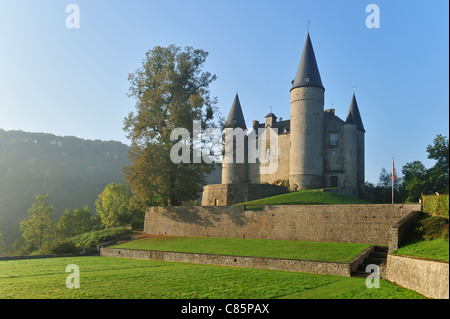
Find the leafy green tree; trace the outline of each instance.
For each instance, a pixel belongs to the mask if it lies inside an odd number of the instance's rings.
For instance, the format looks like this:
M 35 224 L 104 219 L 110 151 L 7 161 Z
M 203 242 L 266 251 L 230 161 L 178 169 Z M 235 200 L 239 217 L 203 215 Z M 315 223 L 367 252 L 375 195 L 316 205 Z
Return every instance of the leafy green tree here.
M 405 164 L 402 168 L 402 172 L 404 176 L 405 190 L 407 193 L 406 202 L 416 202 L 420 199 L 422 194 L 428 193 L 429 187 L 427 183 L 428 176 L 428 172 L 427 170 L 421 161 L 416 161 L 409 163 Z
M 66 238 L 91 231 L 93 228 L 93 219 L 92 212 L 88 206 L 84 206 L 73 210 L 66 210 L 59 220 L 56 226 L 57 235 L 61 238 Z
M 100 195 L 96 202 L 96 209 L 100 217 L 102 225 L 108 228 L 130 224 L 133 218 L 132 211 L 132 193 L 124 184 L 112 183 L 105 187 L 104 191 Z
M 427 145 L 428 158 L 436 160 L 436 164 L 428 170 L 421 161 L 415 161 L 405 164 L 402 168 L 402 172 L 404 176 L 404 187 L 407 194 L 407 201 L 416 202 L 421 198 L 421 195 L 432 194 L 436 192 L 443 193 L 448 193 L 449 189 L 449 140 L 445 136 L 439 135 L 433 140 L 433 145 Z
M 55 217 L 54 208 L 49 204 L 48 195 L 44 196 L 38 195 L 32 206 L 28 211 L 28 217 L 20 223 L 20 228 L 22 232 L 23 246 L 26 252 L 31 252 L 37 250 L 44 250 L 48 249 L 55 235 Z
M 432 190 L 436 192 L 443 193 L 449 193 L 449 139 L 442 135 L 438 135 L 434 140 L 432 145 L 427 145 L 428 158 L 433 159 L 437 161 L 435 165 L 429 170 L 429 182 L 432 186 Z
M 206 60 L 208 53 L 200 49 L 187 47 L 183 50 L 177 46 L 171 45 L 167 47 L 158 46 L 147 52 L 141 68 L 128 76 L 131 83 L 129 96 L 137 100 L 135 113 L 131 112 L 124 121 L 124 130 L 131 141 L 131 149 L 129 153 L 131 165 L 124 169 L 126 182 L 137 195 L 148 205 L 177 205 L 190 200 L 196 199 L 201 191 L 205 181 L 205 173 L 211 172 L 211 165 L 204 163 L 173 163 L 170 157 L 170 152 L 174 144 L 179 141 L 171 141 L 171 132 L 176 128 L 184 128 L 193 136 L 193 120 L 200 120 L 202 129 L 214 126 L 214 119 L 216 99 L 210 97 L 209 86 L 217 77 L 201 70 Z M 192 138 L 186 141 L 187 146 L 192 147 Z

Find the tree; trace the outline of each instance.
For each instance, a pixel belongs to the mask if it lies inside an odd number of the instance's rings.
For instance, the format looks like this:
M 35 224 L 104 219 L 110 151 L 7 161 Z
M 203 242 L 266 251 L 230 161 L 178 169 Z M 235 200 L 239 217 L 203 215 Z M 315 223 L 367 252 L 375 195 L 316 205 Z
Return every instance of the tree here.
M 385 168 L 382 168 L 379 177 L 377 185 L 367 182 L 365 184 L 365 199 L 373 203 L 392 203 L 392 173 L 387 171 Z M 404 200 L 404 196 L 402 193 L 402 178 L 397 175 L 394 184 L 394 202 L 401 202 Z
M 60 238 L 66 238 L 75 236 L 79 234 L 85 233 L 91 231 L 93 228 L 93 219 L 91 210 L 88 206 L 84 206 L 73 210 L 66 210 L 59 220 L 56 226 L 56 230 L 57 234 Z
M 429 183 L 432 185 L 433 191 L 441 193 L 449 193 L 449 139 L 442 135 L 437 135 L 433 142 L 435 144 L 427 146 L 428 158 L 433 159 L 437 161 L 435 165 L 429 170 Z
M 124 184 L 112 183 L 105 187 L 104 191 L 100 195 L 96 202 L 96 209 L 100 217 L 101 223 L 106 227 L 122 226 L 131 223 L 133 218 L 132 213 L 132 194 L 129 189 L 128 190 Z
M 20 228 L 23 232 L 22 234 L 23 244 L 25 251 L 30 252 L 37 250 L 44 250 L 48 248 L 54 238 L 55 232 L 55 224 L 54 217 L 55 219 L 54 208 L 49 204 L 48 195 L 44 196 L 37 195 L 35 202 L 36 201 L 28 211 L 28 217 L 20 223 Z
M 448 193 L 449 189 L 449 139 L 442 135 L 437 135 L 433 142 L 433 145 L 428 145 L 426 149 L 428 153 L 428 158 L 436 160 L 436 164 L 428 170 L 421 161 L 415 161 L 405 164 L 402 169 L 402 173 L 404 174 L 404 187 L 408 195 L 406 200 L 416 202 L 421 198 L 421 195 L 434 194 L 435 192 L 444 193 Z
M 406 202 L 417 202 L 421 198 L 422 194 L 428 193 L 429 187 L 427 183 L 428 176 L 428 172 L 427 170 L 421 161 L 416 161 L 409 163 L 405 164 L 402 168 L 402 173 L 404 176 L 404 185 L 407 195 Z
M 128 76 L 131 83 L 129 96 L 136 99 L 136 113 L 131 112 L 124 121 L 124 130 L 131 141 L 131 149 L 129 153 L 131 165 L 124 169 L 126 181 L 136 195 L 148 205 L 177 205 L 190 200 L 196 199 L 201 191 L 205 181 L 205 173 L 211 172 L 211 165 L 204 162 L 198 163 L 173 163 L 170 157 L 171 150 L 177 141 L 171 141 L 171 132 L 176 128 L 186 129 L 193 136 L 193 120 L 200 120 L 202 129 L 214 126 L 213 118 L 216 112 L 216 99 L 210 97 L 209 86 L 217 77 L 201 70 L 208 54 L 204 50 L 187 47 L 183 50 L 173 45 L 168 47 L 156 47 L 152 50 L 147 52 L 141 68 Z M 192 147 L 194 141 L 190 138 L 185 140 L 187 146 Z

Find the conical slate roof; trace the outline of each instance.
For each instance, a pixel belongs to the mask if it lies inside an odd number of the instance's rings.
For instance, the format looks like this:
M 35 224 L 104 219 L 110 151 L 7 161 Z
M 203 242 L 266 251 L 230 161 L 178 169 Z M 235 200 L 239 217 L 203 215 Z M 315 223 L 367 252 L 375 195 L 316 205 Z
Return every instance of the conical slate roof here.
M 237 127 L 241 128 L 246 129 L 246 125 L 239 99 L 237 92 L 234 100 L 229 114 L 225 123 L 225 127 L 230 128 L 237 128 Z
M 324 89 L 322 83 L 315 56 L 309 33 L 308 33 L 301 58 L 293 84 L 291 90 L 298 87 L 309 86 L 314 86 L 319 87 Z
M 356 124 L 358 130 L 365 132 L 365 131 L 362 120 L 360 114 L 355 95 L 354 93 L 352 99 L 349 109 L 346 120 L 346 124 Z

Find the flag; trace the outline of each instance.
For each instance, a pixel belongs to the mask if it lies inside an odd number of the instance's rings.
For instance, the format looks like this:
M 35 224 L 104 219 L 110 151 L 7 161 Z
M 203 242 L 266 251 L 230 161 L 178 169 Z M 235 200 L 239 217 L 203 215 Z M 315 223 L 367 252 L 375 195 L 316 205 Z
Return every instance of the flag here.
M 392 180 L 395 181 L 395 176 L 396 178 L 395 173 L 394 160 L 393 158 L 393 162 L 392 166 L 393 164 L 392 171 Z

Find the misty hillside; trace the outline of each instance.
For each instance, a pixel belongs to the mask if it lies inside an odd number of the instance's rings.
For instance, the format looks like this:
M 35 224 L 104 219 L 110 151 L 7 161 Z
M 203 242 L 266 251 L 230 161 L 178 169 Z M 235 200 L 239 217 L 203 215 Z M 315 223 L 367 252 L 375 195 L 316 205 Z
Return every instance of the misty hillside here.
M 113 141 L 85 140 L 74 137 L 63 137 L 42 133 L 28 133 L 20 131 L 5 131 L 0 128 L 0 219 L 2 223 L 1 230 L 7 243 L 10 244 L 20 236 L 19 224 L 27 216 L 27 212 L 33 203 L 36 196 L 48 194 L 50 202 L 55 208 L 58 219 L 66 209 L 72 209 L 87 205 L 95 212 L 95 201 L 106 185 L 112 182 L 124 183 L 122 167 L 129 164 L 127 153 L 128 146 L 122 143 Z

